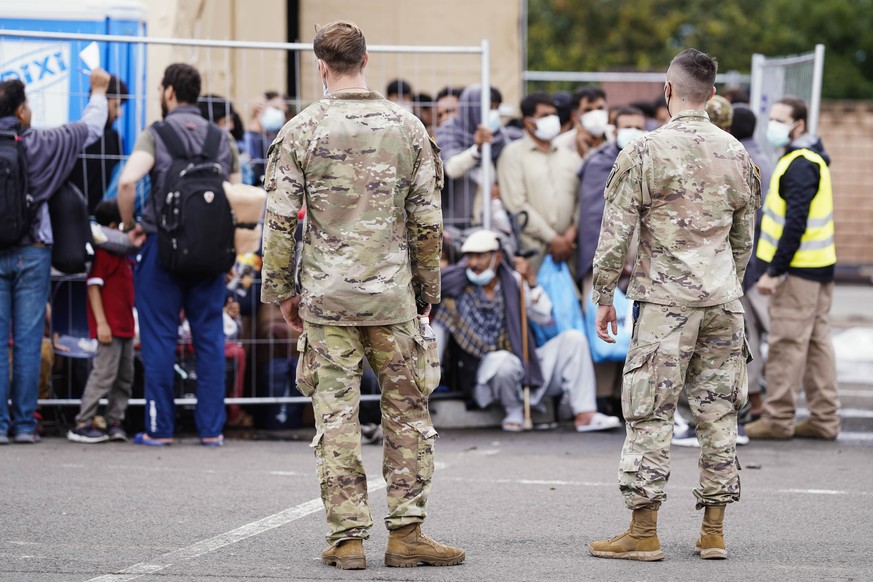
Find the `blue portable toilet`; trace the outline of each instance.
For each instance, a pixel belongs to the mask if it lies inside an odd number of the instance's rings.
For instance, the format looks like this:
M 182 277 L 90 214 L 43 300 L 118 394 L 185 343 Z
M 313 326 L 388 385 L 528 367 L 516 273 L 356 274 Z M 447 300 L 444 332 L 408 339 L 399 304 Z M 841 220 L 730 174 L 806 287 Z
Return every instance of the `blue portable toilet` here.
M 78 119 L 89 98 L 89 84 L 88 71 L 82 59 L 83 52 L 93 43 L 89 40 L 71 40 L 59 38 L 24 38 L 0 33 L 0 80 L 19 78 L 26 84 L 29 103 L 33 110 L 33 127 L 51 127 Z M 35 31 L 49 33 L 72 33 L 144 37 L 146 33 L 146 7 L 139 0 L 87 0 L 78 2 L 47 0 L 24 2 L 17 0 L 0 0 L 0 31 Z M 139 132 L 145 125 L 146 107 L 142 97 L 146 80 L 146 45 L 122 42 L 97 42 L 100 66 L 127 83 L 130 97 L 116 126 L 122 138 L 124 154 L 129 156 Z

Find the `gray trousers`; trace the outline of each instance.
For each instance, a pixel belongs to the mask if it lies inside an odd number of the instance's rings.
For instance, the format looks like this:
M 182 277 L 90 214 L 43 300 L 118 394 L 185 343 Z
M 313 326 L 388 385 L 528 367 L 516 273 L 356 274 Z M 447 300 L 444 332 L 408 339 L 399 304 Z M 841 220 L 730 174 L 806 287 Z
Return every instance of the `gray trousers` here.
M 577 330 L 569 330 L 562 333 L 531 353 L 531 357 L 539 358 L 544 384 L 531 393 L 531 404 L 536 407 L 547 397 L 564 395 L 564 401 L 573 415 L 583 412 L 592 412 L 596 410 L 596 391 L 594 371 L 586 336 Z M 522 390 L 523 368 L 521 360 L 511 352 L 500 350 L 485 355 L 480 362 L 474 396 L 479 406 L 484 408 L 495 402 L 500 402 L 506 413 L 504 422 L 522 423 L 523 419 L 523 394 Z
M 133 350 L 133 338 L 121 338 L 113 337 L 110 344 L 99 344 L 93 363 L 93 367 L 82 396 L 80 412 L 76 417 L 76 423 L 84 423 L 93 420 L 98 408 L 100 398 L 108 396 L 106 416 L 107 422 L 122 421 L 130 398 L 134 373 Z
M 769 298 L 759 292 L 754 285 L 740 299 L 745 311 L 744 315 L 746 336 L 753 360 L 747 364 L 748 394 L 759 394 L 762 390 L 762 383 L 765 360 L 761 351 L 762 337 L 770 332 Z

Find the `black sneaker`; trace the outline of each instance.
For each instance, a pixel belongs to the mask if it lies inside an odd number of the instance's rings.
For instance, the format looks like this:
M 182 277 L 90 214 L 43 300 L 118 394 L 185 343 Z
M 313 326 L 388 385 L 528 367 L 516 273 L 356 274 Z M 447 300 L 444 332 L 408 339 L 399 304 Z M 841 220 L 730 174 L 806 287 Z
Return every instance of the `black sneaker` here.
M 127 442 L 129 437 L 122 427 L 120 422 L 117 421 L 110 424 L 107 431 L 107 435 L 110 441 L 114 441 Z
M 104 442 L 110 439 L 109 435 L 105 432 L 90 425 L 78 426 L 67 433 L 68 441 L 90 444 L 94 444 Z

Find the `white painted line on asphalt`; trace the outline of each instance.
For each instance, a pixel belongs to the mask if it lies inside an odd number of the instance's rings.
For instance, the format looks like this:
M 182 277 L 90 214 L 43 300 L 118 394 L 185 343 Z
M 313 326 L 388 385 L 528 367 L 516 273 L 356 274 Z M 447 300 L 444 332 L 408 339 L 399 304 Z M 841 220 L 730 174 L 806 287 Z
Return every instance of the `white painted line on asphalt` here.
M 303 473 L 292 471 L 273 471 L 269 472 L 270 475 L 279 476 L 301 476 L 304 474 Z
M 840 490 L 814 489 L 785 489 L 783 490 L 779 490 L 778 493 L 797 494 L 826 495 L 849 495 L 850 491 Z
M 873 433 L 863 432 L 841 432 L 838 436 L 837 440 L 841 442 L 848 441 L 873 441 Z
M 192 559 L 217 550 L 224 547 L 282 526 L 322 510 L 323 506 L 321 499 L 316 498 L 233 530 L 162 555 L 149 561 L 133 565 L 118 572 L 93 578 L 86 582 L 125 582 L 166 569 L 180 562 Z M 368 491 L 373 492 L 387 487 L 385 481 L 378 477 L 368 478 Z
M 838 410 L 839 417 L 846 419 L 868 419 L 873 418 L 873 410 L 853 408 L 842 408 Z M 806 408 L 797 408 L 797 415 L 803 417 L 809 417 L 809 410 Z
M 873 398 L 873 390 L 844 389 L 839 389 L 839 397 L 868 398 Z

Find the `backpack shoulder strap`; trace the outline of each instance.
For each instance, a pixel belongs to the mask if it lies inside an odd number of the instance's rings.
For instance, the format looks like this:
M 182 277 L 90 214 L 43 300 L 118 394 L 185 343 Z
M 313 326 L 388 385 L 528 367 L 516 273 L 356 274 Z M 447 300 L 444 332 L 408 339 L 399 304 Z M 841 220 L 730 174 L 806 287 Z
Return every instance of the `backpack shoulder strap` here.
M 167 149 L 173 159 L 187 159 L 191 157 L 186 151 L 181 139 L 178 134 L 168 123 L 162 121 L 154 124 L 154 129 Z
M 219 127 L 212 123 L 209 123 L 207 127 L 207 133 L 203 148 L 203 155 L 209 160 L 214 162 L 218 161 L 219 150 L 224 136 L 223 132 Z

